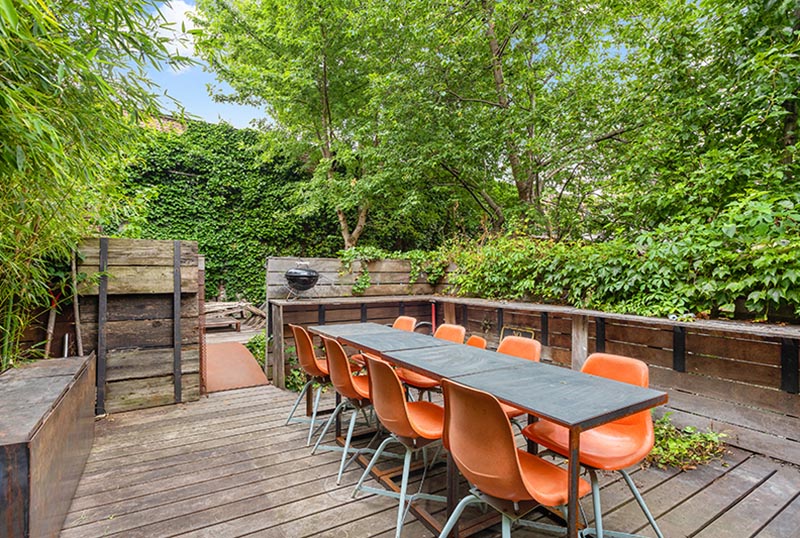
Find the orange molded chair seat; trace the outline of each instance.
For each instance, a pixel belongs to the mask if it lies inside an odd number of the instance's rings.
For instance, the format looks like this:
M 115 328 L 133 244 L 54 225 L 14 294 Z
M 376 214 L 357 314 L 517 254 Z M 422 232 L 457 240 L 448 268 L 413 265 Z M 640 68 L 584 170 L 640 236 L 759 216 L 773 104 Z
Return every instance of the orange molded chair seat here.
M 396 370 L 398 377 L 406 384 L 418 389 L 429 390 L 439 386 L 439 382 L 436 380 L 399 366 Z
M 392 324 L 392 328 L 400 330 L 404 330 L 409 332 L 413 332 L 417 322 L 416 318 L 408 316 L 398 316 Z M 365 354 L 355 354 L 350 356 L 350 360 L 361 368 L 365 367 L 366 363 Z
M 638 434 L 638 427 L 634 425 L 629 425 L 610 423 L 580 433 L 580 463 L 597 469 L 608 470 L 616 470 L 629 467 L 642 461 L 649 453 L 652 448 L 653 444 L 642 441 Z M 545 420 L 541 420 L 524 428 L 522 433 L 528 438 L 534 440 L 548 449 L 563 455 L 567 453 L 566 449 L 569 445 L 569 433 L 566 428 Z M 649 411 L 642 411 L 645 413 L 649 415 Z
M 300 367 L 309 379 L 304 386 L 294 403 L 286 422 L 288 424 L 293 421 L 305 421 L 305 418 L 301 419 L 294 418 L 294 414 L 303 398 L 316 382 L 318 385 L 312 409 L 307 442 L 308 447 L 315 430 L 316 421 L 321 393 L 324 385 L 329 382 L 329 374 L 327 361 L 316 356 L 311 337 L 303 327 L 297 325 L 289 324 L 290 328 L 293 334 L 296 344 L 296 351 Z
M 440 537 L 446 537 L 467 505 L 478 502 L 485 502 L 502 513 L 503 537 L 510 537 L 511 522 L 516 521 L 527 526 L 540 526 L 534 522 L 520 520 L 537 505 L 560 506 L 568 502 L 568 474 L 566 469 L 517 448 L 511 424 L 503 412 L 497 399 L 489 393 L 470 388 L 445 378 L 442 384 L 445 402 L 445 419 L 443 442 L 461 473 L 473 487 L 471 493 L 460 502 L 442 530 Z M 589 493 L 591 485 L 580 478 L 578 493 L 583 496 Z M 553 526 L 547 525 L 547 530 L 554 530 Z
M 654 446 L 654 434 L 651 413 L 647 410 L 617 420 L 580 433 L 579 462 L 588 469 L 592 482 L 596 535 L 601 538 L 603 534 L 600 492 L 595 469 L 620 472 L 643 512 L 659 538 L 663 535 L 635 485 L 625 469 L 642 461 Z M 594 353 L 588 357 L 581 370 L 581 372 L 643 387 L 649 386 L 649 370 L 644 362 L 628 357 L 604 353 Z M 522 429 L 522 434 L 531 441 L 542 445 L 566 458 L 569 452 L 569 430 L 545 420 L 541 420 Z
M 487 343 L 486 339 L 480 336 L 476 335 L 472 335 L 466 340 L 466 345 L 468 345 L 482 349 L 486 349 Z
M 399 503 L 395 537 L 400 538 L 407 501 L 412 503 L 414 499 L 421 498 L 445 502 L 445 497 L 419 493 L 407 497 L 408 481 L 412 454 L 418 450 L 424 450 L 426 446 L 442 437 L 444 417 L 444 410 L 441 406 L 428 402 L 407 402 L 404 388 L 393 367 L 388 362 L 366 354 L 373 408 L 380 421 L 392 435 L 383 441 L 373 457 L 355 488 L 353 497 L 363 488 L 372 493 L 399 498 Z M 399 493 L 363 486 L 364 481 L 390 442 L 399 442 L 405 447 L 405 453 L 401 484 Z

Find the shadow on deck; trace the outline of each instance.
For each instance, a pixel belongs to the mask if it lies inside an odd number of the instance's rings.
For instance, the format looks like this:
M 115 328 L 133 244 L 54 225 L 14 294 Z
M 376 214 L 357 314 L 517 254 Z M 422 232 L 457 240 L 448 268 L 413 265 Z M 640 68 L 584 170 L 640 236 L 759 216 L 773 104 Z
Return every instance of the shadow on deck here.
M 349 497 L 362 469 L 351 465 L 338 487 L 335 483 L 339 454 L 323 451 L 313 456 L 305 445 L 307 430 L 304 424 L 283 425 L 295 395 L 268 385 L 213 394 L 194 403 L 116 414 L 97 423 L 95 443 L 61 534 L 63 538 L 111 536 L 132 537 L 204 536 L 212 537 L 261 536 L 299 538 L 309 536 L 393 537 L 397 505 L 393 499 L 363 494 L 355 501 Z M 666 537 L 738 537 L 781 538 L 795 536 L 800 523 L 800 470 L 795 466 L 733 447 L 725 459 L 692 471 L 645 469 L 632 474 Z M 605 476 L 602 492 L 605 528 L 654 536 L 624 484 L 611 474 Z M 409 515 L 402 536 L 412 538 L 433 536 Z M 435 489 L 445 483 L 441 470 L 425 481 Z M 520 528 L 514 530 L 514 537 L 547 536 Z M 478 534 L 482 537 L 499 536 L 498 526 Z M 582 502 L 591 521 L 591 501 Z

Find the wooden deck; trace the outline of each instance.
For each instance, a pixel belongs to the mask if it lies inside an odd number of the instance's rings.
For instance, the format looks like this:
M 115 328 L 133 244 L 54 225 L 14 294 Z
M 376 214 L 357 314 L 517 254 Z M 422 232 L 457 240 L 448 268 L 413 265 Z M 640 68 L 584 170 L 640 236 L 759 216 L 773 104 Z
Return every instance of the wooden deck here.
M 118 414 L 97 422 L 96 441 L 60 536 L 66 538 L 110 536 L 133 537 L 203 536 L 215 537 L 258 536 L 301 538 L 308 536 L 393 537 L 397 502 L 384 496 L 362 495 L 355 501 L 349 497 L 362 469 L 354 465 L 344 475 L 341 487 L 335 484 L 339 453 L 321 452 L 313 456 L 305 445 L 307 429 L 304 424 L 283 425 L 295 395 L 267 386 L 213 394 L 188 404 Z M 637 470 L 633 476 L 667 537 L 731 537 L 788 538 L 796 535 L 800 526 L 800 468 L 740 449 L 732 449 L 725 459 L 689 472 L 653 469 Z M 604 476 L 603 499 L 605 528 L 654 536 L 618 475 Z M 433 536 L 409 515 L 402 536 L 411 538 Z M 445 483 L 441 469 L 428 477 L 426 484 L 437 490 Z M 521 528 L 514 531 L 514 536 L 531 538 L 545 535 Z M 499 536 L 498 525 L 478 536 Z M 591 502 L 582 502 L 591 521 Z M 442 518 L 441 508 L 431 507 Z

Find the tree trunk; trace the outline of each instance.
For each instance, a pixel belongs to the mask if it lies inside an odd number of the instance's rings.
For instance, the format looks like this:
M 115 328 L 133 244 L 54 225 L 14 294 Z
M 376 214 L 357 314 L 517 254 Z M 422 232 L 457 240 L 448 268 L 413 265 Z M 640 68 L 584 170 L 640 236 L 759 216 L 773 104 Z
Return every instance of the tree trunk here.
M 350 232 L 346 216 L 343 210 L 339 209 L 336 210 L 337 216 L 339 222 L 341 234 L 343 238 L 345 246 L 345 250 L 356 247 L 358 240 L 364 229 L 368 212 L 368 207 L 365 205 L 359 208 L 359 213 L 356 226 L 352 232 Z

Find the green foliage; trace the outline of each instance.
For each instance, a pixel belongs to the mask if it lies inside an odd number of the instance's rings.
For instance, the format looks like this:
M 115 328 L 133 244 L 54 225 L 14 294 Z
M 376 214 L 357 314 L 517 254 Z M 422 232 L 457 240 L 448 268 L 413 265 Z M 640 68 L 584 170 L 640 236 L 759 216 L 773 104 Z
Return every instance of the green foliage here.
M 258 304 L 264 299 L 264 264 L 267 256 L 326 256 L 336 251 L 339 241 L 335 222 L 321 213 L 312 213 L 302 216 L 293 210 L 291 199 L 307 177 L 296 164 L 281 158 L 265 161 L 261 136 L 254 130 L 239 130 L 224 124 L 214 125 L 201 122 L 189 122 L 184 132 L 150 132 L 148 142 L 140 146 L 130 160 L 127 186 L 132 195 L 144 199 L 143 212 L 137 221 L 137 233 L 149 238 L 198 240 L 200 252 L 206 256 L 206 285 L 210 297 L 223 287 L 228 298 L 242 297 Z
M 698 219 L 683 223 L 660 226 L 652 232 L 644 232 L 631 239 L 619 238 L 603 241 L 554 242 L 510 234 L 478 244 L 461 245 L 451 251 L 459 269 L 449 279 L 460 294 L 494 298 L 519 299 L 570 304 L 574 306 L 625 313 L 659 316 L 691 314 L 731 315 L 738 301 L 754 316 L 765 317 L 783 307 L 789 307 L 800 315 L 800 294 L 797 283 L 800 278 L 800 262 L 795 254 L 800 246 L 800 194 L 785 195 L 754 191 L 743 194 L 724 208 L 711 224 Z
M 120 174 L 119 154 L 135 135 L 131 127 L 158 108 L 145 70 L 170 58 L 163 41 L 155 35 L 162 22 L 154 0 L 133 0 L 129 2 L 25 2 L 4 0 L 0 9 L 0 164 L 0 364 L 1 370 L 23 357 L 18 343 L 36 308 L 50 306 L 51 268 L 67 265 L 78 238 L 96 231 L 104 216 L 126 205 L 114 188 Z
M 405 252 L 389 251 L 374 247 L 367 246 L 348 249 L 339 252 L 339 256 L 342 261 L 343 271 L 352 272 L 353 262 L 360 262 L 361 269 L 352 287 L 352 294 L 361 296 L 371 284 L 371 279 L 367 267 L 368 262 L 387 259 L 405 260 L 410 262 L 409 284 L 414 284 L 424 273 L 427 284 L 436 285 L 442 281 L 449 265 L 449 254 L 444 250 L 430 251 L 414 250 Z
M 245 343 L 245 347 L 251 352 L 261 367 L 264 368 L 267 345 L 268 343 L 265 329 L 258 334 L 252 337 Z
M 285 349 L 285 353 L 288 361 L 289 368 L 285 375 L 285 388 L 294 392 L 300 392 L 307 381 L 306 379 L 306 375 L 299 365 L 295 347 L 291 346 Z
M 701 432 L 691 426 L 681 429 L 675 428 L 670 419 L 670 413 L 666 413 L 654 423 L 655 441 L 654 447 L 646 459 L 646 463 L 660 468 L 675 467 L 685 470 L 694 468 L 698 465 L 706 464 L 713 460 L 720 459 L 724 456 L 726 450 L 723 441 L 725 434 L 711 431 Z

